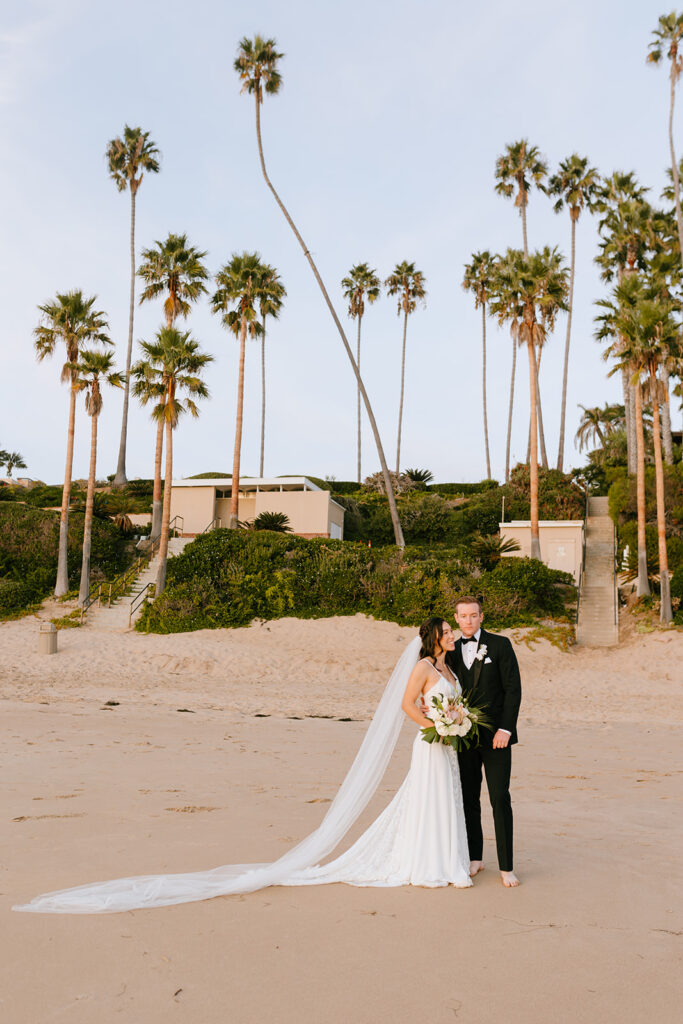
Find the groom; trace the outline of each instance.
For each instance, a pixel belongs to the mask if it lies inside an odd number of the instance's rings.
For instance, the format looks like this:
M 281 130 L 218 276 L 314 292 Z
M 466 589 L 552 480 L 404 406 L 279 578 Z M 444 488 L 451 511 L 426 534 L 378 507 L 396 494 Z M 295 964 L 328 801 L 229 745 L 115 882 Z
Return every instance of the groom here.
M 456 620 L 462 634 L 453 652 L 447 653 L 446 660 L 461 682 L 463 692 L 486 711 L 493 728 L 480 731 L 480 746 L 458 752 L 472 877 L 483 869 L 483 841 L 480 800 L 483 768 L 493 813 L 499 867 L 503 884 L 507 887 L 514 887 L 520 884 L 513 870 L 513 821 L 509 789 L 511 769 L 511 745 L 517 742 L 516 724 L 521 700 L 521 686 L 519 668 L 511 642 L 505 637 L 482 630 L 483 615 L 481 603 L 476 597 L 464 596 L 456 604 Z

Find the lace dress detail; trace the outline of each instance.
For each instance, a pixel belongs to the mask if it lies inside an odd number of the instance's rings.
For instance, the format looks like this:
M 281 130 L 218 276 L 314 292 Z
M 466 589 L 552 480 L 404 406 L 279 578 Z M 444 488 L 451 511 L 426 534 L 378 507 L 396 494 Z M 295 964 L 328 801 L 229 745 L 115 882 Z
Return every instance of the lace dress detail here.
M 446 886 L 467 887 L 473 884 L 469 874 L 469 857 L 457 754 L 450 745 L 424 743 L 419 732 L 413 743 L 410 769 L 402 785 L 389 805 L 350 849 L 326 865 L 307 868 L 289 877 L 283 885 L 305 885 L 341 882 L 358 886 L 392 887 L 410 884 L 428 887 Z M 426 699 L 438 692 L 449 696 L 459 691 L 443 676 L 425 695 Z

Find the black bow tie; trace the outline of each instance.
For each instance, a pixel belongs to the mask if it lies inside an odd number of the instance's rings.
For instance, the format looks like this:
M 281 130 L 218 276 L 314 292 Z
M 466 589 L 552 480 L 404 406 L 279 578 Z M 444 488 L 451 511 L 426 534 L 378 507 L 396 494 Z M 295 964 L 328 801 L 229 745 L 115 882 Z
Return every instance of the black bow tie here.
M 477 640 L 475 636 L 468 638 L 463 637 L 462 636 L 461 641 L 463 645 L 470 643 L 477 643 Z

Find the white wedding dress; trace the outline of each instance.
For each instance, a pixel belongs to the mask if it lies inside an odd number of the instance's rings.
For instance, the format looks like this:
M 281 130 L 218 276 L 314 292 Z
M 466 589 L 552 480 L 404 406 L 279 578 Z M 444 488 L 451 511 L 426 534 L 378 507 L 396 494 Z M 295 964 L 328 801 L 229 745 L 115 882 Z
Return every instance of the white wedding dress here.
M 472 885 L 457 753 L 449 744 L 423 742 L 419 731 L 413 742 L 410 770 L 393 800 L 351 848 L 330 863 L 302 870 L 281 884 L 304 885 L 342 882 L 353 885 L 386 887 L 408 885 L 435 887 L 451 884 L 464 888 Z M 456 694 L 453 685 L 446 677 L 440 677 L 425 694 L 425 700 L 437 693 L 447 697 Z
M 274 885 L 292 886 L 342 882 L 359 886 L 470 886 L 468 851 L 457 755 L 451 747 L 440 743 L 426 744 L 418 733 L 414 740 L 409 773 L 390 804 L 349 850 L 327 864 L 322 863 L 332 854 L 372 798 L 386 770 L 405 718 L 401 705 L 408 679 L 419 658 L 420 640 L 417 636 L 402 654 L 390 678 L 355 759 L 319 827 L 275 862 L 263 864 L 233 864 L 196 872 L 128 877 L 47 893 L 12 909 L 32 913 L 111 913 L 191 902 L 227 895 L 243 894 Z M 425 695 L 454 693 L 453 683 L 441 676 Z

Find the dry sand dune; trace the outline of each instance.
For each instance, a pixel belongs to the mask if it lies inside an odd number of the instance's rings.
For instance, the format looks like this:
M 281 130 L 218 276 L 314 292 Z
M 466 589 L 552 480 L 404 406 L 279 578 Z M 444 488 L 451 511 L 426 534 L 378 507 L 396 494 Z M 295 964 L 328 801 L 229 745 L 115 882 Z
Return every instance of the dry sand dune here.
M 527 648 L 522 632 L 513 634 L 523 673 L 524 703 L 514 760 L 518 890 L 504 890 L 498 881 L 487 816 L 487 869 L 470 890 L 373 890 L 339 886 L 280 889 L 171 908 L 99 917 L 12 915 L 10 905 L 47 890 L 118 875 L 193 870 L 225 863 L 271 860 L 317 825 L 353 757 L 388 673 L 412 630 L 358 616 L 314 621 L 282 620 L 241 630 L 160 636 L 123 635 L 80 629 L 60 632 L 57 657 L 35 655 L 37 623 L 34 617 L 0 625 L 0 693 L 4 715 L 2 767 L 5 786 L 1 827 L 3 925 L 0 943 L 0 1019 L 8 1024 L 107 1024 L 118 1020 L 139 1024 L 248 1024 L 267 1018 L 275 1024 L 410 1022 L 655 1022 L 665 1024 L 680 1019 L 682 831 L 680 743 L 683 635 L 679 630 L 629 637 L 619 650 L 561 652 L 544 641 Z M 407 726 L 382 786 L 349 842 L 389 798 L 406 769 L 411 732 Z

